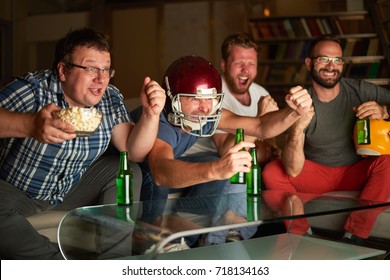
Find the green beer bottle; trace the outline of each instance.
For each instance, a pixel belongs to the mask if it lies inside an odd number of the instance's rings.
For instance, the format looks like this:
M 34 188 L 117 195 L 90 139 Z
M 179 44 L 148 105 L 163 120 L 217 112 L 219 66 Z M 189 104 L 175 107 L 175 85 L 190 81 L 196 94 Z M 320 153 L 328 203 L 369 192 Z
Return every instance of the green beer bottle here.
M 363 119 L 358 119 L 357 122 L 357 142 L 359 145 L 366 144 L 370 144 L 370 122 L 369 118 L 365 118 Z
M 261 218 L 260 213 L 261 215 L 261 196 L 254 196 L 248 195 L 247 198 L 247 220 L 248 222 L 255 221 L 259 220 Z
M 261 193 L 261 169 L 258 164 L 257 159 L 257 152 L 256 148 L 252 148 L 251 147 L 250 152 L 252 158 L 251 163 L 252 163 L 251 167 L 251 171 L 248 173 L 246 173 L 247 193 L 247 195 L 260 195 Z
M 245 184 L 246 180 L 246 177 L 244 172 L 238 172 L 230 178 L 230 182 L 232 183 L 239 184 Z M 235 140 L 235 144 L 237 144 L 242 141 L 244 141 L 244 129 L 240 128 L 237 128 L 236 133 Z M 244 147 L 242 150 L 246 151 L 245 150 Z
M 120 165 L 119 170 L 116 176 L 117 194 L 117 204 L 120 205 L 132 205 L 133 201 L 133 175 L 131 169 L 129 168 L 128 161 L 128 154 L 126 151 L 120 153 Z
M 130 206 L 120 205 L 118 205 L 117 208 L 117 215 L 118 219 L 128 222 L 133 222 L 133 221 L 130 214 L 131 214 L 131 211 Z

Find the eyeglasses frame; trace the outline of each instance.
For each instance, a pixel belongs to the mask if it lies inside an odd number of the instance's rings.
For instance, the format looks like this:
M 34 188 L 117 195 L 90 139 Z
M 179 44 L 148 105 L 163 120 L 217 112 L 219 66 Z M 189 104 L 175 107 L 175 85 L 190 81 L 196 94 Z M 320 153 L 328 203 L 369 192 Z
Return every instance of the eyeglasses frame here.
M 115 70 L 110 68 L 100 68 L 92 66 L 84 66 L 76 64 L 69 62 L 68 62 L 65 64 L 71 67 L 75 67 L 79 68 L 84 69 L 87 74 L 92 73 L 91 71 L 93 71 L 94 74 L 97 75 L 101 72 L 103 73 L 103 77 L 104 76 L 108 78 L 113 78 L 115 74 Z M 105 76 L 104 72 L 108 70 L 107 74 L 109 75 Z
M 319 63 L 325 65 L 329 64 L 331 62 L 336 65 L 343 65 L 345 62 L 343 58 L 341 57 L 334 57 L 330 58 L 332 57 L 322 56 L 317 56 L 313 57 L 310 57 L 310 59 L 314 60 L 314 59 Z M 325 64 L 325 62 L 319 60 L 319 58 L 324 58 L 328 60 Z M 339 59 L 340 61 L 340 63 L 336 63 L 335 60 L 335 59 Z

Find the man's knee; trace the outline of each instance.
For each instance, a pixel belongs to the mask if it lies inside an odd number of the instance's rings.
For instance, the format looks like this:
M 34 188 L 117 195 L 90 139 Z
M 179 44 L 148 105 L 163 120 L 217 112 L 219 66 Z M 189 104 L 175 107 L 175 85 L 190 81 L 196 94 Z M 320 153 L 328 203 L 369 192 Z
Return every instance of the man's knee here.
M 262 173 L 263 182 L 266 188 L 269 186 L 276 177 L 279 177 L 286 174 L 285 173 L 282 164 L 280 160 L 275 160 L 270 162 L 263 168 Z

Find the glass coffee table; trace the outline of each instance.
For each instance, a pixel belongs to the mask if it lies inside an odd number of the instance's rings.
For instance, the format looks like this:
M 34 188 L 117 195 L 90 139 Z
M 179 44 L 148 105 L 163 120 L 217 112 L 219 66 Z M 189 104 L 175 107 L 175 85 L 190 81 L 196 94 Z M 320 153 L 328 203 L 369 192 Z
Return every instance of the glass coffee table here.
M 322 216 L 331 218 L 333 214 L 390 208 L 390 202 L 384 203 L 347 198 L 319 195 L 301 194 L 291 196 L 263 191 L 261 196 L 247 196 L 245 192 L 201 197 L 182 197 L 159 200 L 136 202 L 131 206 L 103 205 L 83 207 L 72 210 L 62 219 L 58 231 L 59 246 L 65 259 L 319 259 L 360 259 L 369 258 L 384 254 L 384 250 L 373 249 L 320 238 L 314 238 L 304 232 L 298 233 L 287 230 L 287 232 L 261 237 L 255 237 L 261 227 L 268 224 L 282 223 L 288 226 L 308 218 Z

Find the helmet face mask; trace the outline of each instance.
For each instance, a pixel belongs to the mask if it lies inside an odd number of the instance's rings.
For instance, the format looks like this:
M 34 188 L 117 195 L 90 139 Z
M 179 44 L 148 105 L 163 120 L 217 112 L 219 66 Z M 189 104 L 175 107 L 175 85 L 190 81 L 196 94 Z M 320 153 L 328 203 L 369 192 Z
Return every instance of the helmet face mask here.
M 211 89 L 199 90 L 203 92 L 203 93 L 200 92 L 196 95 L 184 93 L 180 93 L 174 96 L 173 95 L 172 102 L 171 100 L 173 113 L 168 114 L 168 121 L 176 126 L 180 126 L 182 130 L 192 135 L 196 136 L 205 137 L 209 137 L 213 135 L 216 129 L 220 119 L 221 113 L 221 108 L 223 97 L 223 93 L 217 93 L 215 88 Z M 187 113 L 183 112 L 182 99 L 184 98 L 190 98 L 194 100 L 199 100 L 199 102 L 204 102 L 201 100 L 210 100 L 210 115 L 199 115 Z M 204 133 L 202 127 L 208 123 L 213 123 L 213 127 L 212 132 Z
M 165 110 L 169 122 L 173 125 L 180 126 L 182 130 L 191 135 L 202 137 L 209 137 L 213 135 L 218 125 L 222 111 L 222 102 L 224 94 L 221 93 L 222 85 L 221 78 L 218 72 L 211 63 L 201 57 L 193 56 L 187 56 L 178 59 L 167 69 L 163 86 L 165 88 L 167 95 Z M 208 115 L 192 114 L 188 112 L 183 112 L 183 104 L 185 99 L 189 99 L 193 102 L 206 103 L 204 102 L 211 101 Z M 203 127 L 209 123 L 213 126 L 204 133 Z

